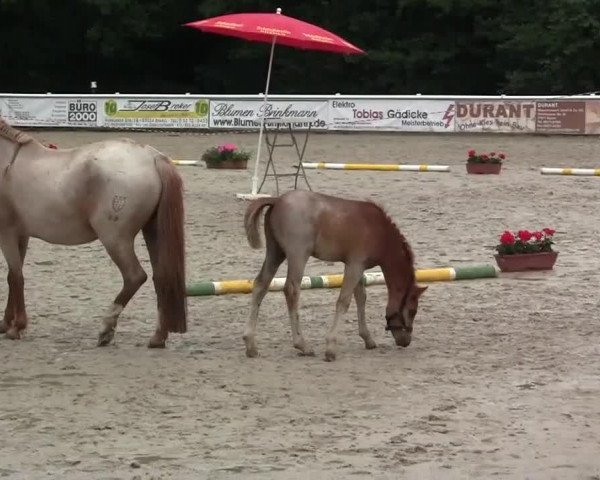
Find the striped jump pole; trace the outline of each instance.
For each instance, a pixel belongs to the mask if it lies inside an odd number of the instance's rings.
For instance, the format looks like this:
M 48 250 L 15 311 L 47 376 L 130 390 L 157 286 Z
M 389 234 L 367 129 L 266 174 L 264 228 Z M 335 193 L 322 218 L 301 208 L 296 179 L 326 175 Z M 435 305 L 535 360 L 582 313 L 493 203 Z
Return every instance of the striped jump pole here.
M 417 164 L 413 165 L 407 164 L 372 164 L 350 163 L 303 162 L 302 165 L 305 169 L 322 169 L 345 170 L 365 170 L 388 171 L 407 171 L 430 172 L 446 172 L 450 171 L 450 166 L 446 165 L 439 165 Z
M 441 281 L 451 281 L 498 277 L 498 269 L 493 265 L 484 264 L 466 267 L 450 267 L 416 270 L 416 278 L 417 282 L 425 283 Z M 187 296 L 208 296 L 230 294 L 248 294 L 252 292 L 254 280 L 227 280 L 225 281 L 207 281 L 195 283 L 187 286 L 186 290 Z M 304 276 L 301 282 L 301 289 L 341 288 L 343 280 L 343 274 L 332 274 L 334 275 Z M 385 280 L 382 272 L 364 272 L 362 279 L 362 283 L 367 286 L 385 284 Z M 269 291 L 282 291 L 287 278 L 281 277 L 275 277 L 269 287 Z
M 548 175 L 562 175 L 585 176 L 600 176 L 600 168 L 562 168 L 546 167 L 542 167 L 540 170 L 541 174 Z
M 196 160 L 171 160 L 172 163 L 176 165 L 183 166 L 196 166 L 200 164 L 200 162 Z

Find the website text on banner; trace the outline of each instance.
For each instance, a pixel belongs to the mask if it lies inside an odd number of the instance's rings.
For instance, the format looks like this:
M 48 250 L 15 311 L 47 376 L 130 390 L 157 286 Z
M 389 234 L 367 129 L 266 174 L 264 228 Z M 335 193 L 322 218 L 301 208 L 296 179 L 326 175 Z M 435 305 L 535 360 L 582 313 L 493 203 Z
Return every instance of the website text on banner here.
M 359 131 L 374 130 L 380 131 L 423 132 L 454 132 L 455 103 L 451 100 L 369 100 L 340 100 L 336 99 L 329 102 L 329 130 L 355 130 Z
M 270 101 L 265 105 L 262 100 L 217 100 L 210 101 L 210 128 L 239 129 L 248 129 L 255 130 L 259 129 L 262 116 L 266 119 L 273 118 L 281 120 L 288 118 L 296 120 L 305 118 L 307 122 L 292 122 L 292 128 L 301 130 L 307 129 L 312 122 L 311 129 L 318 130 L 327 130 L 327 116 L 328 106 L 326 101 Z

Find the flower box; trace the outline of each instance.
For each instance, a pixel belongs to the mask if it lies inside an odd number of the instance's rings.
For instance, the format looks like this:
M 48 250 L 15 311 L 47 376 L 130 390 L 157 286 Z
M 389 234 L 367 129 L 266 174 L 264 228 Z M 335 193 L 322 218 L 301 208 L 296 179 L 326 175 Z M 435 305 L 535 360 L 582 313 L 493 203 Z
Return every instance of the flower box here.
M 559 252 L 552 250 L 554 230 L 545 227 L 542 231 L 531 232 L 527 230 L 519 230 L 516 235 L 512 232 L 507 230 L 500 237 L 500 244 L 496 246 L 497 253 L 494 257 L 501 271 L 506 272 L 510 272 L 534 270 L 549 270 L 553 268 Z
M 249 153 L 238 149 L 238 147 L 234 144 L 224 144 L 217 147 L 213 147 L 204 152 L 202 159 L 206 164 L 207 168 L 218 169 L 246 169 L 250 155 Z
M 500 173 L 503 161 L 506 157 L 506 155 L 502 153 L 496 154 L 495 152 L 478 154 L 475 150 L 470 150 L 466 153 L 468 154 L 466 166 L 467 173 L 472 174 L 498 174 Z
M 511 272 L 533 270 L 552 270 L 558 255 L 558 251 L 553 251 L 551 252 L 528 253 L 522 254 L 502 255 L 496 254 L 495 259 L 501 271 L 506 272 Z

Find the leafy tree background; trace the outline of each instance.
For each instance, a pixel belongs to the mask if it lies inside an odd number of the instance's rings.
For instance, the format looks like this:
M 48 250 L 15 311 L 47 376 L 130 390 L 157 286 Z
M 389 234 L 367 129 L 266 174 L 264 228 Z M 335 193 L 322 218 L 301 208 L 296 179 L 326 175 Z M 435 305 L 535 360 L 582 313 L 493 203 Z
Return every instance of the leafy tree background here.
M 0 55 L 0 92 L 24 92 L 87 93 L 91 79 L 98 81 L 98 93 L 255 93 L 263 91 L 270 45 L 201 32 L 181 25 L 187 22 L 224 13 L 261 11 L 270 12 L 281 6 L 284 13 L 327 28 L 367 51 L 365 56 L 343 56 L 331 53 L 304 51 L 281 46 L 276 49 L 271 88 L 272 93 L 332 94 L 337 92 L 351 94 L 575 94 L 600 90 L 600 0 L 369 0 L 315 0 L 308 2 L 285 0 L 0 0 L 0 29 L 4 40 Z

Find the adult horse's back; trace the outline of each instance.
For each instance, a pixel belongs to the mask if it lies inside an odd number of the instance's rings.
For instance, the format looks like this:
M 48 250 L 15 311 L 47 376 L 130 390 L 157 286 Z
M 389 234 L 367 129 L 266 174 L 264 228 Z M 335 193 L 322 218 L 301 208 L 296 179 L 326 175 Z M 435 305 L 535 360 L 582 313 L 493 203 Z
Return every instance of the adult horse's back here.
M 22 268 L 30 236 L 55 244 L 77 245 L 99 240 L 121 272 L 124 285 L 103 317 L 103 325 L 97 345 L 107 345 L 113 338 L 119 315 L 147 278 L 134 251 L 134 238 L 142 230 L 151 261 L 158 308 L 158 326 L 147 346 L 164 347 L 169 332 L 185 333 L 187 329 L 187 300 L 185 290 L 185 261 L 183 187 L 180 175 L 168 158 L 153 148 L 127 139 L 101 141 L 69 149 L 49 149 L 27 134 L 12 127 L 0 118 L 0 247 L 7 263 L 9 293 L 3 322 L 0 328 L 10 339 L 18 339 L 27 325 Z

